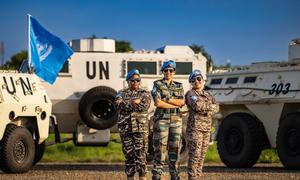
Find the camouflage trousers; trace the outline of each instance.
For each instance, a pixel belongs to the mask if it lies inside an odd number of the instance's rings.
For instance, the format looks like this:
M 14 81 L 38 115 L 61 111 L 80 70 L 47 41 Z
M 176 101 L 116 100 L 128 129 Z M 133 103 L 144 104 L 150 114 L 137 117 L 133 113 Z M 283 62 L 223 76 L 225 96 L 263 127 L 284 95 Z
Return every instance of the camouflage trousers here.
M 166 155 L 168 152 L 168 163 L 171 179 L 179 179 L 178 162 L 180 154 L 180 149 L 182 130 L 182 121 L 181 117 L 177 116 L 171 116 L 170 118 L 156 119 L 154 123 L 153 131 L 153 139 L 154 157 L 152 175 L 153 173 L 153 179 L 160 179 L 163 171 L 163 167 Z
M 187 140 L 189 152 L 188 171 L 188 176 L 189 180 L 192 180 L 199 179 L 201 176 L 206 153 L 208 148 L 210 135 L 210 132 L 195 131 L 191 133 L 187 133 Z
M 148 148 L 148 133 L 146 132 L 136 132 L 132 133 L 122 133 L 120 134 L 122 143 L 122 149 L 125 156 L 125 173 L 126 173 L 128 177 L 130 177 L 134 176 L 135 172 L 138 172 L 140 177 L 144 177 L 146 174 L 147 169 L 146 168 L 146 155 Z

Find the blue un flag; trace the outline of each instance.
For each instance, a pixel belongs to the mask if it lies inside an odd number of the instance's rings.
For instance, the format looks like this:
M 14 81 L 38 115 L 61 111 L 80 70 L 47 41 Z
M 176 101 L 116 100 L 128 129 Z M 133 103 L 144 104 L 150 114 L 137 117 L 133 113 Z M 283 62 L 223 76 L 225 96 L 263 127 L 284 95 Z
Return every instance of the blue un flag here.
M 38 21 L 29 15 L 29 50 L 28 48 L 29 56 L 29 66 L 33 68 L 34 72 L 41 78 L 46 81 L 52 84 L 54 83 L 61 69 L 65 62 L 73 53 L 72 49 L 59 38 L 49 32 L 44 28 L 40 25 Z

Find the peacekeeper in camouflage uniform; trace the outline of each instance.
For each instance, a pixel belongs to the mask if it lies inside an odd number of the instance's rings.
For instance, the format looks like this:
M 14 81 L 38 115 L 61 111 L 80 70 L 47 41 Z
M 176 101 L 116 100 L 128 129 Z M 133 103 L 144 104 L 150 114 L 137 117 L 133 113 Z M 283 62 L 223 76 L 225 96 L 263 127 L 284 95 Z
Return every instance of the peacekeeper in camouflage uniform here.
M 154 158 L 152 174 L 153 174 L 152 179 L 160 179 L 163 171 L 163 167 L 166 155 L 166 152 L 168 152 L 168 162 L 171 179 L 179 179 L 178 164 L 180 152 L 180 148 L 182 131 L 182 119 L 180 115 L 180 108 L 185 105 L 184 98 L 184 91 L 181 83 L 172 80 L 175 73 L 176 65 L 175 61 L 169 60 L 164 63 L 161 69 L 165 78 L 155 81 L 153 87 L 152 94 L 155 104 L 156 108 L 154 116 L 153 138 Z
M 188 146 L 189 150 L 188 173 L 188 179 L 192 180 L 201 178 L 203 165 L 209 142 L 211 125 L 212 120 L 212 115 L 218 111 L 219 107 L 212 95 L 205 91 L 203 89 L 205 82 L 200 70 L 194 70 L 189 77 L 189 81 L 192 85 L 192 89 L 187 92 L 185 96 L 186 103 L 189 111 L 189 116 L 187 124 L 186 133 Z
M 134 179 L 135 172 L 139 172 L 139 179 L 142 180 L 146 179 L 146 155 L 148 148 L 148 112 L 147 112 L 151 102 L 151 97 L 150 92 L 140 88 L 140 80 L 141 82 L 139 71 L 135 69 L 131 71 L 127 74 L 126 79 L 128 83 L 129 88 L 119 91 L 116 97 L 116 103 L 118 107 L 119 111 L 118 122 L 118 127 L 122 143 L 122 149 L 126 159 L 125 162 L 125 170 L 128 179 Z

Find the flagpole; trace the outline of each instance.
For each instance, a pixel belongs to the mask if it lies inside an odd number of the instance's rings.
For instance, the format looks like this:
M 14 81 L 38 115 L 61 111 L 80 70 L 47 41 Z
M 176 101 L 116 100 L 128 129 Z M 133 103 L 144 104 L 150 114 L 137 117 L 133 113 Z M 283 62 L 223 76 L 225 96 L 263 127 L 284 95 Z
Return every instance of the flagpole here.
M 30 38 L 30 19 L 31 15 L 29 14 L 27 14 L 28 24 L 28 65 L 29 73 L 31 74 L 32 73 L 31 64 L 31 46 L 30 43 L 31 45 Z

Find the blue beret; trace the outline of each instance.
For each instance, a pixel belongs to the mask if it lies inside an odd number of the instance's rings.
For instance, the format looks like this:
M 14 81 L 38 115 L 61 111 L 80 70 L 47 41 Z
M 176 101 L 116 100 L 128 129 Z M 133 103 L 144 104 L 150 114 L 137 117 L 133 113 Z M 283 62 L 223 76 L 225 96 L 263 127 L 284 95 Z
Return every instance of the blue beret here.
M 190 74 L 189 79 L 190 84 L 193 78 L 194 79 L 196 77 L 201 76 L 202 79 L 203 77 L 203 76 L 200 70 L 195 70 Z
M 176 69 L 176 64 L 173 60 L 169 60 L 165 62 L 164 62 L 161 68 L 161 72 L 162 71 L 167 68 L 172 68 Z
M 127 81 L 135 74 L 140 75 L 139 71 L 136 69 L 134 69 L 132 70 L 127 73 L 126 80 Z

